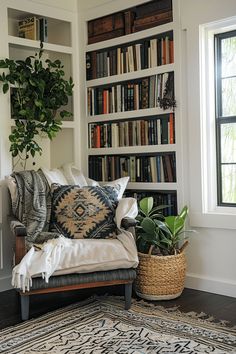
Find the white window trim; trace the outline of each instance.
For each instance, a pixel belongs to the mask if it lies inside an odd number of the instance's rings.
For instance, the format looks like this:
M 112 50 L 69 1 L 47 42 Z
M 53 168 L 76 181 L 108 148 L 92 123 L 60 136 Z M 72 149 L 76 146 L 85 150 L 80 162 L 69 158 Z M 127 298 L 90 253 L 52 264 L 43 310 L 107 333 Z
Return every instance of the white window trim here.
M 232 17 L 225 20 L 214 22 L 199 26 L 199 52 L 200 74 L 200 110 L 201 150 L 201 210 L 199 213 L 195 211 L 190 217 L 190 221 L 193 226 L 204 227 L 222 228 L 227 229 L 236 229 L 236 207 L 227 207 L 217 206 L 217 189 L 216 166 L 216 150 L 215 127 L 215 94 L 214 71 L 214 35 L 236 29 L 236 17 Z

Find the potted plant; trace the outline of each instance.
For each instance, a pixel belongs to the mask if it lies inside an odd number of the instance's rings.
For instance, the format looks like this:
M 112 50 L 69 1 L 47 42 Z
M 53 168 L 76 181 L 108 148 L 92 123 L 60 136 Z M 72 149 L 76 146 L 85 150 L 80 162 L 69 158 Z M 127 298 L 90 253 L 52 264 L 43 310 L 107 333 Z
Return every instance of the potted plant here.
M 15 121 L 15 125 L 9 137 L 10 143 L 10 151 L 13 158 L 17 158 L 15 165 L 20 162 L 25 170 L 27 160 L 30 154 L 33 158 L 36 153 L 42 154 L 42 149 L 37 141 L 36 136 L 43 136 L 53 139 L 61 128 L 61 120 L 65 117 L 71 116 L 73 114 L 66 110 L 61 110 L 59 115 L 56 114 L 60 108 L 68 104 L 68 96 L 72 96 L 73 82 L 71 77 L 68 81 L 64 79 L 64 74 L 63 66 L 60 60 L 51 61 L 50 59 L 42 60 L 42 44 L 39 53 L 28 57 L 24 60 L 9 60 L 11 59 L 0 60 L 0 69 L 8 69 L 8 71 L 0 74 L 0 81 L 2 84 L 2 88 L 4 95 L 11 87 L 11 116 Z
M 187 205 L 182 209 L 179 215 L 175 216 L 169 216 L 165 217 L 160 211 L 169 206 L 163 206 L 153 207 L 153 197 L 146 197 L 141 200 L 139 204 L 139 213 L 137 217 L 138 223 L 136 227 L 137 241 L 137 246 L 139 254 L 139 264 L 137 271 L 136 291 L 139 297 L 151 300 L 161 300 L 172 299 L 180 296 L 183 290 L 186 270 L 186 260 L 184 250 L 187 245 L 186 234 L 184 230 L 185 223 L 188 212 Z

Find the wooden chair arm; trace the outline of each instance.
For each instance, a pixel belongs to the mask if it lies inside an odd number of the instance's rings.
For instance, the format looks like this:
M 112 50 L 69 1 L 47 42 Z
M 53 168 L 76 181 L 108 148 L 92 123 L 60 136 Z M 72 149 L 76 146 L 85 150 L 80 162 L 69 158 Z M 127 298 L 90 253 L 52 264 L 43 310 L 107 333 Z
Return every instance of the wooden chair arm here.
M 130 228 L 131 227 L 135 227 L 137 223 L 136 219 L 130 218 L 131 217 L 126 217 L 122 219 L 121 222 L 121 227 L 125 229 L 126 230 Z
M 19 220 L 12 216 L 10 218 L 9 216 L 10 226 L 15 239 L 15 264 L 18 264 L 27 252 L 26 245 L 25 237 L 27 236 L 27 232 L 25 227 Z

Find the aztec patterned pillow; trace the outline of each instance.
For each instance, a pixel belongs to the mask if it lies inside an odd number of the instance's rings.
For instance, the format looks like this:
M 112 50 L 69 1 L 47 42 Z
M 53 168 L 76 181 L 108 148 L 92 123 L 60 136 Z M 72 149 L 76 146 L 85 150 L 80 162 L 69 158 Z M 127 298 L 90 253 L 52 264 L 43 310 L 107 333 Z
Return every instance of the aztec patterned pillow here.
M 108 238 L 115 237 L 117 227 L 114 221 L 115 212 L 118 202 L 118 197 L 119 190 L 110 186 L 102 187 L 98 186 L 94 187 L 85 187 L 81 188 L 75 185 L 67 185 L 61 186 L 53 184 L 52 189 L 53 196 L 52 199 L 52 207 L 51 230 L 62 234 L 66 237 L 79 239 L 84 238 Z

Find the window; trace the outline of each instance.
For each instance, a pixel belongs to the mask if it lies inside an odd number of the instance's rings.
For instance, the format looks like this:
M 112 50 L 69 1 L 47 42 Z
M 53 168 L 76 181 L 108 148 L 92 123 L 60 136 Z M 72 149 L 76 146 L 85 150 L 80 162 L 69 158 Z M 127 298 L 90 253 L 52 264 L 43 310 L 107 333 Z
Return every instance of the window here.
M 236 31 L 231 31 L 229 32 L 221 33 L 215 35 L 215 91 L 216 105 L 215 109 L 216 123 L 216 153 L 217 175 L 217 202 L 218 206 L 236 206 Z

